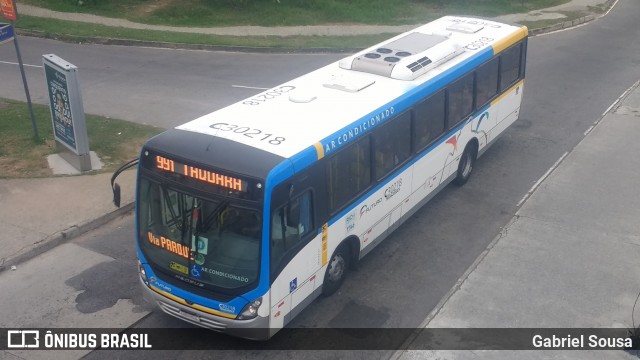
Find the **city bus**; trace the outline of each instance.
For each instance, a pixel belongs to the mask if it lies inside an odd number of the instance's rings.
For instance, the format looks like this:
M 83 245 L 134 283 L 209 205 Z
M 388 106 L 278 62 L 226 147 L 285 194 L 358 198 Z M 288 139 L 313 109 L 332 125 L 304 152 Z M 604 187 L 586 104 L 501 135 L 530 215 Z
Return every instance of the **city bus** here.
M 452 182 L 461 186 L 469 180 L 477 160 L 518 117 L 523 94 L 528 28 L 484 19 L 446 16 L 380 43 L 290 81 L 159 134 L 143 144 L 139 158 L 118 170 L 112 179 L 115 200 L 119 203 L 120 191 L 114 180 L 122 169 L 138 164 L 135 210 L 139 277 L 146 296 L 164 312 L 198 326 L 250 339 L 268 339 L 289 322 L 318 296 L 335 294 L 354 265 L 444 187 Z

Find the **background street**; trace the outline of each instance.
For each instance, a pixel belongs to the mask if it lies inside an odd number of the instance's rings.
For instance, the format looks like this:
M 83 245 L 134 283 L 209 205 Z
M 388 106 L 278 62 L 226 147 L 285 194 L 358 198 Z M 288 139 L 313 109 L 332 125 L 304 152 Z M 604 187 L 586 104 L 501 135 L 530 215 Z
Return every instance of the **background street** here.
M 413 328 L 419 326 L 513 217 L 534 185 L 561 158 L 570 153 L 611 105 L 640 78 L 640 29 L 637 25 L 640 1 L 621 0 L 609 15 L 575 29 L 530 38 L 524 100 L 520 118 L 477 163 L 473 177 L 463 188 L 447 187 L 362 261 L 357 272 L 351 272 L 339 292 L 328 298 L 319 298 L 291 323 L 289 327 L 396 327 Z M 256 54 L 192 51 L 67 44 L 55 41 L 22 37 L 20 41 L 25 64 L 41 66 L 41 54 L 54 53 L 79 67 L 85 111 L 168 128 L 175 126 L 276 85 L 345 56 L 341 54 Z M 0 310 L 0 327 L 16 324 L 27 326 L 64 320 L 68 326 L 91 327 L 95 326 L 184 327 L 189 325 L 148 307 L 142 299 L 136 271 L 133 216 L 129 214 L 18 267 L 20 271 L 0 273 L 0 289 L 12 289 L 15 307 L 6 303 Z M 0 46 L 0 97 L 23 100 L 24 96 L 13 46 Z M 333 358 L 342 354 L 325 351 L 286 352 L 224 351 L 215 353 L 216 358 L 264 359 L 278 357 L 313 359 Z M 46 102 L 43 68 L 27 67 L 27 73 L 34 102 Z M 349 353 L 354 358 L 388 358 L 393 352 L 362 352 Z M 203 351 L 174 352 L 171 357 L 207 358 L 211 355 Z M 56 303 L 75 296 L 75 307 L 60 311 Z M 95 351 L 86 358 L 113 358 L 113 352 Z M 120 353 L 123 357 L 130 354 L 143 359 L 156 357 L 153 352 Z M 211 342 L 240 341 L 212 332 Z M 26 301 L 32 311 L 28 314 L 13 311 Z M 50 301 L 41 301 L 44 288 Z M 65 352 L 53 352 L 56 357 L 65 358 Z M 594 176 L 616 176 L 612 174 L 590 174 Z M 277 337 L 273 341 L 288 341 Z

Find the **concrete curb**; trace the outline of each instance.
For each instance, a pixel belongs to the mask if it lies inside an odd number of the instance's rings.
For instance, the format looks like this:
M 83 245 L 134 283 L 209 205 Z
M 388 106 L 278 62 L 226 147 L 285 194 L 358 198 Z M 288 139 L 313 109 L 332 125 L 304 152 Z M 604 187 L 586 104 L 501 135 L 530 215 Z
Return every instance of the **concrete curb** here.
M 619 0 L 606 0 L 603 4 L 603 13 L 596 15 L 587 15 L 570 21 L 566 21 L 556 24 L 536 29 L 530 30 L 530 35 L 534 36 L 570 28 L 574 27 L 590 22 L 608 14 L 608 13 L 617 2 Z
M 16 254 L 3 259 L 0 265 L 0 272 L 27 261 L 42 254 L 79 236 L 100 227 L 121 216 L 126 215 L 135 208 L 135 202 L 132 201 L 111 212 L 81 224 L 75 225 L 63 230 L 22 249 Z
M 574 27 L 595 20 L 597 17 L 594 15 L 588 15 L 583 17 L 569 21 L 567 21 L 549 26 L 541 28 L 535 29 L 530 30 L 529 34 L 532 36 L 548 33 L 565 29 Z

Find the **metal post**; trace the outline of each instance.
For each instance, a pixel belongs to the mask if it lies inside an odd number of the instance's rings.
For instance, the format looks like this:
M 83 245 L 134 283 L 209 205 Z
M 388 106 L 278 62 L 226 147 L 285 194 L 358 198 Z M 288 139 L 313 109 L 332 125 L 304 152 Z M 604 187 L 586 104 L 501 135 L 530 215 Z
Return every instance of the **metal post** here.
M 14 29 L 14 35 L 13 39 L 15 47 L 20 70 L 27 100 L 28 106 L 29 111 L 32 124 L 34 139 L 35 140 L 39 139 L 39 136 L 36 124 L 31 100 L 24 68 L 22 59 L 19 47 L 17 34 L 15 30 L 16 29 L 14 20 L 11 20 L 11 24 Z M 13 5 L 13 9 L 15 13 L 14 19 L 17 17 L 17 12 L 16 1 L 12 0 Z
M 24 87 L 28 105 L 28 107 L 32 124 L 34 139 L 39 139 L 39 136 L 36 124 L 31 100 L 24 68 L 22 59 L 18 43 L 17 35 L 14 35 L 14 41 L 20 70 Z

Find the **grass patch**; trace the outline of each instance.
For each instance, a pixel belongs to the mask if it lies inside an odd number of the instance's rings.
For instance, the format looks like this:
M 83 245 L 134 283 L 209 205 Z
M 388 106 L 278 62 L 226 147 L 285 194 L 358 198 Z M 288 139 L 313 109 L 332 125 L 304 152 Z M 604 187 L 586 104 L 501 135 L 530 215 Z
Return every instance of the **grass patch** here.
M 240 37 L 211 35 L 147 30 L 140 30 L 91 24 L 28 16 L 21 16 L 20 20 L 16 25 L 17 29 L 33 30 L 44 33 L 45 37 L 58 38 L 65 40 L 72 40 L 76 42 L 84 42 L 96 37 L 115 39 L 150 41 L 158 41 L 172 43 L 213 45 L 226 46 L 265 47 L 278 48 L 363 48 L 389 38 L 392 34 L 384 34 L 353 36 L 340 36 L 336 37 L 324 36 L 292 36 L 288 37 L 268 36 L 244 36 Z
M 7 178 L 42 177 L 53 175 L 48 166 L 46 157 L 56 152 L 56 146 L 53 135 L 49 106 L 34 104 L 34 112 L 40 139 L 34 139 L 31 121 L 26 103 L 0 98 L 0 166 L 2 170 L 0 177 Z M 111 172 L 117 168 L 126 161 L 138 156 L 142 144 L 149 138 L 161 132 L 159 128 L 87 114 L 86 118 L 90 149 L 96 152 L 104 164 L 102 172 Z
M 161 25 L 206 27 L 244 25 L 275 26 L 333 24 L 373 24 L 388 25 L 425 23 L 448 14 L 490 17 L 510 13 L 525 12 L 565 3 L 570 0 L 348 0 L 122 0 L 21 0 L 26 3 L 64 12 L 88 13 L 110 17 L 127 19 L 135 22 Z M 389 38 L 392 34 L 353 36 L 226 36 L 133 29 L 27 16 L 22 15 L 16 25 L 18 29 L 38 31 L 35 35 L 77 42 L 103 42 L 99 38 L 213 46 L 264 47 L 279 49 L 324 48 L 360 49 Z M 531 28 L 540 27 L 537 23 L 529 23 Z
M 206 27 L 238 25 L 250 25 L 273 26 L 331 24 L 348 23 L 381 24 L 389 25 L 426 23 L 429 19 L 446 14 L 489 16 L 523 12 L 562 4 L 570 0 L 307 0 L 303 1 L 297 0 L 23 0 L 23 2 L 59 11 L 87 13 L 111 17 L 124 18 L 136 22 L 177 26 L 202 26 Z

